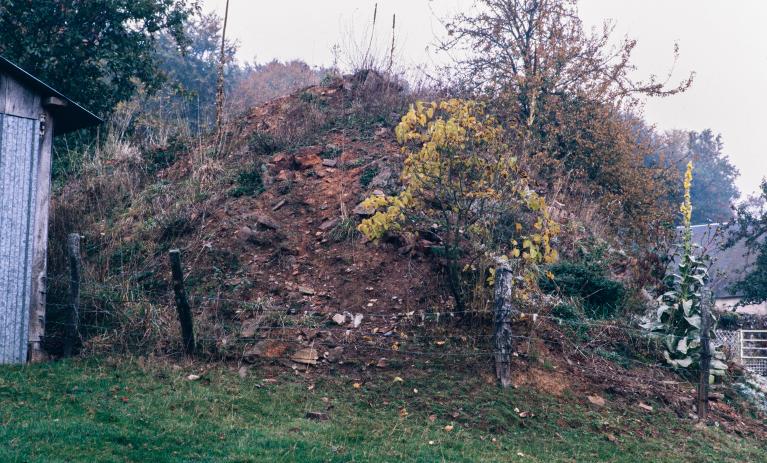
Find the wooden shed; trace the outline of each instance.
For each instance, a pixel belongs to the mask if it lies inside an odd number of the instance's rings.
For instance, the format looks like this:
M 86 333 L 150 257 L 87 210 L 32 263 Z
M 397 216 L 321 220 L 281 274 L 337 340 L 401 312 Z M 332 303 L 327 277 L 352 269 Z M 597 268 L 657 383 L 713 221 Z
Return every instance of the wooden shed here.
M 100 119 L 65 96 L 6 59 L 0 56 L 0 364 L 34 361 L 42 357 L 41 343 L 45 328 L 46 262 L 51 174 L 52 137 L 101 123 Z

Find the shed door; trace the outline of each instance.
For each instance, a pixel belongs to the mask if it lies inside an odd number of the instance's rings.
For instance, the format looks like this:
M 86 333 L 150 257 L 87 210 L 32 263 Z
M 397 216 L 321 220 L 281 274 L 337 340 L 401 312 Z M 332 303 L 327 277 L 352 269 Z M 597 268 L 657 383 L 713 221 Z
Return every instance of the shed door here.
M 28 338 L 30 293 L 32 276 L 31 271 L 33 244 L 35 191 L 38 155 L 38 120 L 0 114 L 0 363 L 26 363 Z

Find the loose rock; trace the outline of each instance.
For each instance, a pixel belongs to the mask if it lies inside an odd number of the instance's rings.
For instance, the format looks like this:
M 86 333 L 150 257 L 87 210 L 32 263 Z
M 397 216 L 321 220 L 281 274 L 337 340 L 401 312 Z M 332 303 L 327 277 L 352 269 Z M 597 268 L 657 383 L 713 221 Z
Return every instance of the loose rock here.
M 319 358 L 319 356 L 315 348 L 308 348 L 298 349 L 291 358 L 292 361 L 300 364 L 311 365 L 316 365 Z
M 333 348 L 323 354 L 325 358 L 328 362 L 336 362 L 342 360 L 344 350 L 342 346 L 338 346 Z

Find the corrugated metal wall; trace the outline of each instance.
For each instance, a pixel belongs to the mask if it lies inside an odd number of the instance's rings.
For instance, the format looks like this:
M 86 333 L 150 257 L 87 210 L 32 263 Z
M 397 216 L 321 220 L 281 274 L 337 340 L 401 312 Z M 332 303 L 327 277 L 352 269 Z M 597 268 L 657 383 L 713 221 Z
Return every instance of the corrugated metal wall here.
M 29 308 L 33 243 L 35 191 L 38 155 L 38 120 L 0 114 L 0 364 L 26 362 L 29 324 Z

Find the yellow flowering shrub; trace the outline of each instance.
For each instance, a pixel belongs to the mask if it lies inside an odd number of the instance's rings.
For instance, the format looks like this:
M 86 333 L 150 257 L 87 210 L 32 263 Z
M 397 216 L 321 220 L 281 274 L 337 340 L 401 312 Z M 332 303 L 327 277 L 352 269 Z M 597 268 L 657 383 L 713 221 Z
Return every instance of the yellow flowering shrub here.
M 388 232 L 428 230 L 430 236 L 437 236 L 436 248 L 447 261 L 448 276 L 451 289 L 465 286 L 466 275 L 484 274 L 493 259 L 503 256 L 531 264 L 556 261 L 557 255 L 551 243 L 558 232 L 558 225 L 551 219 L 545 199 L 531 189 L 504 141 L 504 131 L 498 122 L 485 112 L 483 104 L 472 100 L 451 99 L 438 102 L 418 102 L 410 107 L 394 131 L 406 156 L 401 174 L 403 189 L 398 195 L 386 196 L 374 195 L 363 201 L 363 207 L 377 211 L 373 216 L 361 222 L 358 228 L 368 239 L 377 240 Z M 454 289 L 455 301 L 462 306 L 463 291 Z M 479 275 L 474 281 L 484 281 L 483 275 Z

